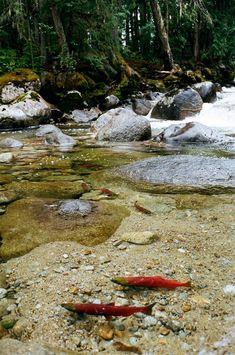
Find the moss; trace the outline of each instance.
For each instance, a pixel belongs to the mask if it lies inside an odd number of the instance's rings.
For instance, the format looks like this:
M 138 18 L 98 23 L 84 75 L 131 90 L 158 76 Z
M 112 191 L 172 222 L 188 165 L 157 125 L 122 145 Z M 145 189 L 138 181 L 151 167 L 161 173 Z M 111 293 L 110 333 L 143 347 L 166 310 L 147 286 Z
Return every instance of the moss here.
M 163 81 L 167 83 L 172 82 L 170 83 L 175 82 L 173 83 L 178 82 L 180 81 L 180 78 L 179 77 L 175 75 L 170 74 L 166 76 L 163 80 Z
M 147 83 L 150 87 L 152 91 L 154 91 L 165 92 L 166 90 L 165 84 L 164 84 L 163 80 L 158 80 L 150 79 L 146 79 Z
M 8 83 L 11 82 L 17 85 L 18 84 L 19 85 L 23 83 L 28 82 L 39 80 L 39 76 L 30 69 L 24 68 L 20 68 L 12 72 L 10 72 L 0 76 L 0 88 L 4 86 Z
M 35 101 L 40 101 L 40 96 L 37 92 L 33 91 L 31 91 L 30 94 L 30 98 Z M 15 102 L 21 102 L 25 101 L 25 99 L 29 97 L 29 94 L 28 93 L 24 93 L 24 94 L 19 95 L 16 100 Z
M 90 214 L 85 217 L 76 214 L 65 216 L 58 214 L 56 206 L 61 201 L 34 199 L 21 199 L 11 204 L 6 213 L 0 218 L 0 228 L 2 239 L 2 244 L 0 252 L 0 259 L 6 260 L 12 257 L 23 255 L 39 245 L 55 241 L 64 241 L 71 240 L 87 246 L 93 246 L 103 242 L 109 238 L 116 230 L 119 226 L 123 218 L 129 216 L 129 212 L 125 207 L 114 205 L 111 201 L 107 202 L 101 201 L 98 203 L 93 203 L 94 208 Z

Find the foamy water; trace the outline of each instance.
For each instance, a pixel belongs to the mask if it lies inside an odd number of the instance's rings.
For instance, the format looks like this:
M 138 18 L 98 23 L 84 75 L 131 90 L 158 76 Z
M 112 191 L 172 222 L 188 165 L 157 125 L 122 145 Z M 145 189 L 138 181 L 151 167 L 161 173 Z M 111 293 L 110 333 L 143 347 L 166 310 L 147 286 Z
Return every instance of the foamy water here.
M 203 124 L 212 128 L 215 128 L 220 131 L 225 132 L 235 133 L 235 86 L 230 88 L 223 88 L 223 91 L 217 95 L 217 100 L 213 103 L 204 103 L 202 109 L 200 113 L 194 116 L 188 117 L 181 121 L 169 120 L 154 119 L 149 117 L 153 131 L 160 131 L 165 128 L 172 124 L 188 122 L 199 122 Z

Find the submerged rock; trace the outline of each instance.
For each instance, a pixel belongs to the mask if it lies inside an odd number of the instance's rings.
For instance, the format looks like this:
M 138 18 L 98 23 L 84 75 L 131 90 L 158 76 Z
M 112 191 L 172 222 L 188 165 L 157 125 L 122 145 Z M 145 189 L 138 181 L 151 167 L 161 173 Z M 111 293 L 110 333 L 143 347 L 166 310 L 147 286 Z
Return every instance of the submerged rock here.
M 112 109 L 107 112 L 99 117 L 97 121 L 93 124 L 92 128 L 96 135 L 96 139 L 100 140 L 113 141 L 139 141 L 151 138 L 151 127 L 149 122 L 144 116 L 139 116 L 130 109 L 126 108 L 118 108 L 116 109 Z
M 82 216 L 86 216 L 92 212 L 92 210 L 93 204 L 88 201 L 83 201 L 79 199 L 69 199 L 71 200 L 66 200 L 61 203 L 60 203 L 59 207 L 58 212 L 60 215 L 74 215 L 78 214 Z
M 0 140 L 0 147 L 3 148 L 21 148 L 23 147 L 23 143 L 15 139 L 11 138 L 6 138 L 2 140 Z
M 42 244 L 54 241 L 75 241 L 83 245 L 92 246 L 105 241 L 113 234 L 120 224 L 123 218 L 129 215 L 128 210 L 122 207 L 102 201 L 93 204 L 95 208 L 84 218 L 80 213 L 69 213 L 75 209 L 69 209 L 67 202 L 59 208 L 60 213 L 58 213 L 58 206 L 62 201 L 47 199 L 28 199 L 17 200 L 9 205 L 7 210 L 0 220 L 0 233 L 2 240 L 2 244 L 0 250 L 0 259 L 5 260 L 16 256 L 25 254 L 34 248 Z M 83 201 L 86 205 L 87 207 L 89 202 Z
M 150 158 L 127 165 L 114 170 L 117 174 L 135 181 L 144 181 L 153 184 L 163 184 L 178 185 L 202 187 L 208 186 L 212 186 L 235 187 L 235 160 L 233 159 L 215 158 L 203 156 L 179 155 L 173 155 L 171 156 L 162 156 L 155 158 Z
M 194 122 L 189 122 L 187 123 L 173 124 L 168 127 L 162 132 L 157 136 L 153 138 L 153 140 L 167 142 L 175 142 L 179 143 L 186 142 L 190 142 L 213 143 L 224 143 L 232 140 L 223 134 L 219 133 L 207 126 L 200 123 Z
M 12 182 L 9 186 L 9 193 L 6 195 L 14 196 L 18 196 L 18 198 L 29 197 L 55 198 L 66 199 L 77 198 L 81 196 L 84 192 L 83 182 L 55 181 L 36 182 L 26 181 L 21 182 Z M 4 192 L 4 197 L 6 194 Z
M 57 146 L 72 146 L 76 144 L 76 141 L 71 137 L 63 133 L 60 129 L 53 125 L 49 124 L 47 125 L 41 126 L 36 132 L 36 136 L 38 137 L 42 137 L 46 140 L 44 140 L 45 144 Z
M 9 163 L 14 159 L 14 155 L 12 153 L 8 152 L 6 153 L 1 153 L 0 156 L 0 162 L 3 163 Z

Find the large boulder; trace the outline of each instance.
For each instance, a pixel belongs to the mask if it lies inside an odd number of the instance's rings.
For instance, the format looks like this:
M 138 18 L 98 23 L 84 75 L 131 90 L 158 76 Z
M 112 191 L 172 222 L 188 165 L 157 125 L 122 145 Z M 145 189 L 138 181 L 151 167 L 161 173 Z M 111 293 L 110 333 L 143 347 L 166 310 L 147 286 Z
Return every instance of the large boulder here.
M 162 132 L 157 136 L 152 139 L 156 141 L 171 142 L 176 142 L 178 143 L 187 142 L 216 143 L 224 143 L 232 140 L 223 134 L 219 133 L 207 126 L 200 123 L 194 122 L 190 122 L 186 123 L 173 124 L 168 127 Z
M 139 116 L 130 109 L 128 108 L 115 108 L 117 109 L 112 109 L 107 112 L 99 117 L 97 121 L 93 124 L 92 128 L 96 135 L 96 139 L 100 140 L 113 141 L 139 141 L 151 138 L 151 127 L 149 122 L 144 116 Z
M 178 155 L 156 157 L 150 158 L 120 167 L 115 170 L 117 174 L 137 182 L 145 182 L 153 184 L 165 184 L 181 186 L 186 186 L 203 187 L 214 186 L 231 187 L 235 188 L 235 160 L 231 159 L 215 158 L 203 156 L 179 155 Z
M 6 105 L 0 105 L 0 129 L 23 127 L 44 123 L 50 118 L 51 114 L 52 106 L 48 103 L 37 93 L 33 91 L 29 91 L 21 96 L 19 96 L 13 103 Z
M 17 97 L 30 91 L 34 91 L 39 92 L 41 87 L 41 83 L 38 75 L 30 69 L 22 68 L 12 72 L 6 73 L 0 77 L 0 103 L 7 104 L 14 101 Z
M 35 135 L 38 137 L 43 137 L 44 139 L 44 143 L 48 145 L 59 146 L 73 146 L 77 143 L 76 142 L 73 138 L 65 134 L 57 127 L 53 125 L 49 124 L 48 125 L 44 125 L 42 126 L 36 131 Z
M 197 91 L 190 88 L 184 90 L 178 90 L 175 94 L 169 93 L 167 94 L 156 104 L 151 113 L 151 118 L 157 118 L 171 120 L 181 120 L 188 116 L 191 116 L 199 113 L 202 108 L 203 102 L 201 97 Z
M 215 101 L 216 97 L 216 94 L 218 90 L 218 86 L 210 81 L 204 81 L 206 82 L 197 83 L 193 85 L 193 89 L 197 91 L 201 97 L 204 103 L 205 102 L 211 102 Z

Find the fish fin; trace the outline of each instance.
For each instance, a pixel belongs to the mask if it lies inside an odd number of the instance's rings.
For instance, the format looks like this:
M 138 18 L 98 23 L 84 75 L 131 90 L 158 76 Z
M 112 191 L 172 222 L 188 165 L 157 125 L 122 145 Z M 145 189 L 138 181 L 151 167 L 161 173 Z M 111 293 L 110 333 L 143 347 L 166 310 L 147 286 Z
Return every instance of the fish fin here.
M 113 306 L 116 304 L 113 302 L 109 303 L 106 305 Z
M 152 308 L 155 306 L 156 302 L 155 302 L 147 306 L 146 307 L 146 312 L 145 313 L 149 315 L 153 314 L 152 313 Z
M 104 315 L 107 321 L 111 321 L 112 319 L 112 315 Z
M 191 287 L 192 286 L 191 281 L 187 281 L 185 284 L 186 287 Z
M 117 277 L 110 280 L 115 283 L 120 285 L 127 286 L 128 284 L 128 282 L 125 277 Z

